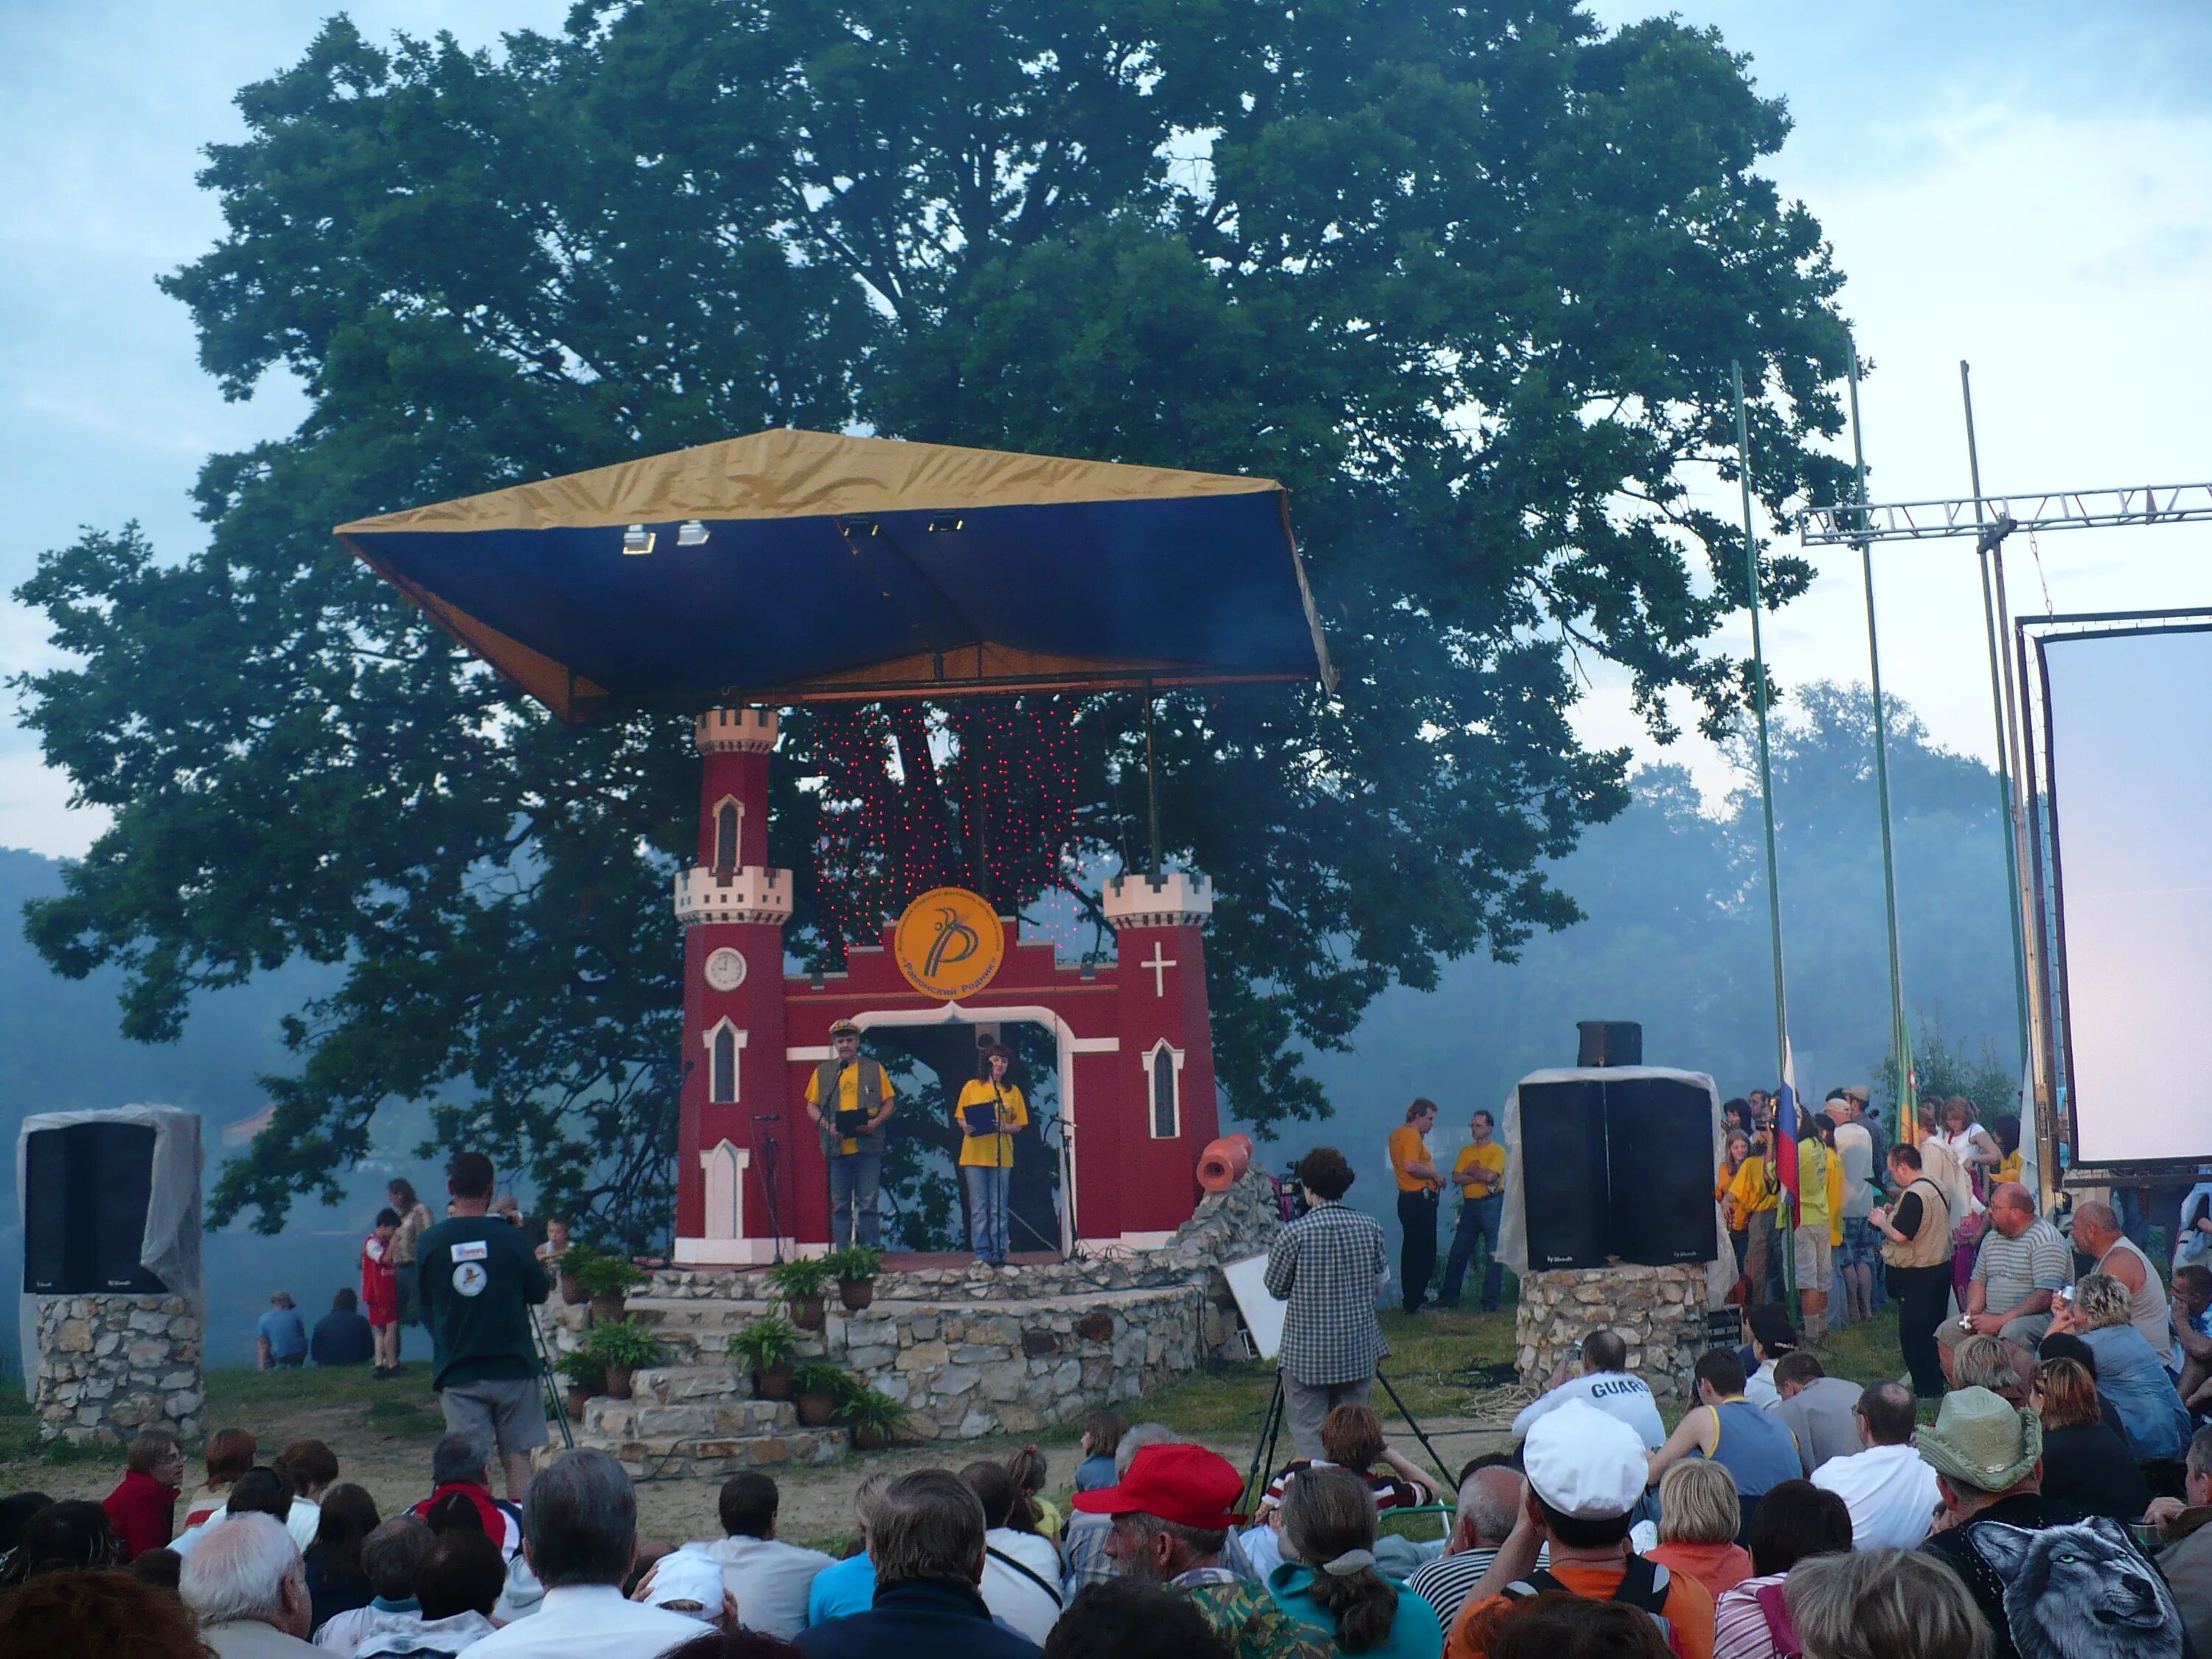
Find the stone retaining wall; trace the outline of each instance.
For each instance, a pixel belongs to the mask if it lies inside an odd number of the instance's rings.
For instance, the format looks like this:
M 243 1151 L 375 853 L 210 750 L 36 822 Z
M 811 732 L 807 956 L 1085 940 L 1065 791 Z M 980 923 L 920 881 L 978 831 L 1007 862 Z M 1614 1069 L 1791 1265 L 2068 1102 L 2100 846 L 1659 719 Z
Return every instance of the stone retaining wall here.
M 35 1297 L 39 1365 L 33 1402 L 43 1437 L 80 1443 L 103 1440 L 127 1442 L 143 1428 L 165 1428 L 189 1443 L 199 1438 L 204 1428 L 203 1322 L 185 1297 L 114 1295 Z
M 1686 1398 L 1691 1367 L 1705 1347 L 1706 1268 L 1702 1263 L 1663 1267 L 1620 1265 L 1595 1269 L 1541 1271 L 1522 1275 L 1516 1321 L 1517 1369 L 1522 1382 L 1546 1388 L 1556 1366 L 1566 1360 L 1571 1372 L 1579 1363 L 1579 1345 L 1592 1330 L 1603 1327 L 1619 1332 L 1628 1346 L 1627 1369 L 1641 1376 L 1659 1398 Z

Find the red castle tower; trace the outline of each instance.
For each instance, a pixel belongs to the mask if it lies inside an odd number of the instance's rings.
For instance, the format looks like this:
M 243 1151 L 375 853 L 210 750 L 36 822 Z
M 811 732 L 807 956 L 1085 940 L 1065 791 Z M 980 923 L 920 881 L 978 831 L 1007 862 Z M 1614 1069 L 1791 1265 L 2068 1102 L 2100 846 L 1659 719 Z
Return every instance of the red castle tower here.
M 1118 945 L 1114 965 L 1062 964 L 1049 940 L 1024 939 L 1006 917 L 1004 963 L 987 987 L 957 1003 L 918 992 L 895 963 L 889 925 L 879 945 L 853 947 L 844 974 L 786 975 L 781 932 L 791 914 L 791 874 L 768 863 L 768 769 L 779 726 L 773 711 L 724 708 L 699 717 L 695 738 L 704 759 L 698 863 L 676 878 L 676 912 L 684 925 L 684 1079 L 682 1086 L 676 1258 L 679 1264 L 743 1266 L 828 1248 L 827 1171 L 800 1101 L 809 1075 L 830 1054 L 829 1027 L 848 1018 L 863 1027 L 1033 1021 L 1056 1037 L 1063 1182 L 1062 1245 L 1138 1250 L 1162 1243 L 1195 1209 L 1197 1159 L 1218 1131 L 1203 946 L 1213 894 L 1205 877 L 1188 871 L 1114 878 L 1103 897 Z

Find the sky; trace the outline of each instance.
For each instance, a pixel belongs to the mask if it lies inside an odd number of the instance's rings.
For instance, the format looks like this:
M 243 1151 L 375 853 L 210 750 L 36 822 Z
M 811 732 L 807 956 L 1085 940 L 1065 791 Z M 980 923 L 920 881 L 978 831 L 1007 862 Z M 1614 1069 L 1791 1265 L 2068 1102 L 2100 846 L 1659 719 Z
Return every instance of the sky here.
M 2043 0 L 1868 1 L 1850 8 L 1794 0 L 1686 0 L 1678 13 L 1747 54 L 1761 91 L 1789 100 L 1796 131 L 1765 170 L 1822 221 L 1849 280 L 1842 298 L 1868 362 L 1863 429 L 1876 501 L 1966 495 L 1968 486 L 1957 365 L 1972 361 L 1984 484 L 1990 491 L 2212 480 L 2200 390 L 2212 380 L 2212 13 L 2194 0 L 2107 0 L 2093 9 Z M 296 387 L 274 378 L 247 402 L 228 404 L 198 366 L 187 315 L 153 281 L 202 252 L 222 232 L 217 204 L 193 184 L 200 145 L 239 137 L 234 89 L 297 60 L 329 7 L 289 0 L 229 0 L 220 9 L 105 0 L 10 0 L 0 8 L 0 488 L 13 509 L 0 539 L 0 591 L 22 581 L 42 550 L 136 518 L 167 556 L 204 544 L 187 492 L 204 457 L 286 433 L 304 412 Z M 1896 544 L 1875 556 L 1885 679 L 1948 746 L 1988 757 L 1995 751 L 1978 574 L 1968 544 Z M 2212 526 L 2060 533 L 2014 544 L 2008 571 L 2017 610 L 2094 610 L 2212 602 Z M 1770 666 L 1783 684 L 1866 675 L 1865 610 L 1856 553 L 1823 554 L 1814 589 L 1765 625 Z M 66 781 L 47 769 L 0 693 L 0 845 L 74 856 L 104 827 L 99 814 L 68 807 Z M 372 0 L 349 10 L 371 35 L 447 28 L 474 46 L 515 27 L 557 27 L 566 0 Z M 1619 678 L 1600 674 L 1579 716 L 1591 742 L 1640 741 Z M 38 616 L 0 599 L 0 672 L 51 662 Z M 1713 793 L 1734 781 L 1718 755 L 1687 738 L 1671 750 Z M 1650 4 L 1596 0 L 1592 9 L 1609 26 L 1653 14 Z M 1741 652 L 1749 637 L 1741 619 L 1719 644 Z

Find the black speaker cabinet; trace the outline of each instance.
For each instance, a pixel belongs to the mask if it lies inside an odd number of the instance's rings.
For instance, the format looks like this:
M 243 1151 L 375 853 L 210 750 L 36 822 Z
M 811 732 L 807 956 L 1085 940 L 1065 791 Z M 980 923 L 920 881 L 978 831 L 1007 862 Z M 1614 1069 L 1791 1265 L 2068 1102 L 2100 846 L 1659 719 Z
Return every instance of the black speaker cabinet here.
M 1519 1127 L 1528 1262 L 1532 1270 L 1601 1267 L 1610 1256 L 1634 1264 L 1657 1266 L 1711 1261 L 1716 1255 L 1711 1097 L 1704 1089 L 1672 1078 L 1589 1078 L 1524 1084 L 1519 1089 Z
M 1522 1164 L 1529 1265 L 1532 1270 L 1601 1267 L 1607 1253 L 1607 1217 L 1612 1207 L 1607 1164 L 1606 1088 L 1592 1079 L 1523 1085 L 1519 1092 Z
M 24 1291 L 32 1294 L 163 1293 L 161 1278 L 139 1265 L 151 1190 L 155 1131 L 149 1125 L 98 1121 L 34 1132 L 25 1141 Z
M 1578 1068 L 1638 1066 L 1643 1064 L 1642 1028 L 1639 1022 L 1605 1021 L 1578 1021 Z

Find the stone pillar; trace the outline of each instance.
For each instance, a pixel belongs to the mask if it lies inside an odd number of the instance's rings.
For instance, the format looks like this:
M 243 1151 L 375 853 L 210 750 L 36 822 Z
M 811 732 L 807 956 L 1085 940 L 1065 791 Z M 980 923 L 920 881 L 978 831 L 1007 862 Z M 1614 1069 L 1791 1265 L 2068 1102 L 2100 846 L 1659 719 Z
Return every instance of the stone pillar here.
M 771 1260 L 779 1231 L 787 1239 L 793 1231 L 790 1178 L 795 1109 L 787 1097 L 782 930 L 792 911 L 792 872 L 767 864 L 769 767 L 780 723 L 773 710 L 719 708 L 697 718 L 694 738 L 703 761 L 698 863 L 675 878 L 675 908 L 684 927 L 684 1075 L 680 1093 L 677 1261 L 740 1265 Z M 762 1133 L 780 1128 L 781 1190 L 771 1199 L 762 1185 L 769 1169 L 756 1144 Z
M 33 1401 L 43 1437 L 78 1443 L 109 1441 L 126 1443 L 143 1429 L 164 1428 L 190 1444 L 204 1433 L 203 1321 L 185 1297 L 89 1294 L 34 1297 L 39 1367 Z
M 1695 1263 L 1659 1267 L 1624 1265 L 1598 1268 L 1537 1271 L 1522 1275 L 1516 1325 L 1516 1366 L 1522 1383 L 1542 1389 L 1563 1359 L 1571 1372 L 1579 1363 L 1579 1345 L 1595 1328 L 1609 1328 L 1620 1334 L 1628 1347 L 1627 1369 L 1639 1376 L 1660 1398 L 1687 1398 L 1691 1367 L 1705 1347 L 1706 1264 Z

